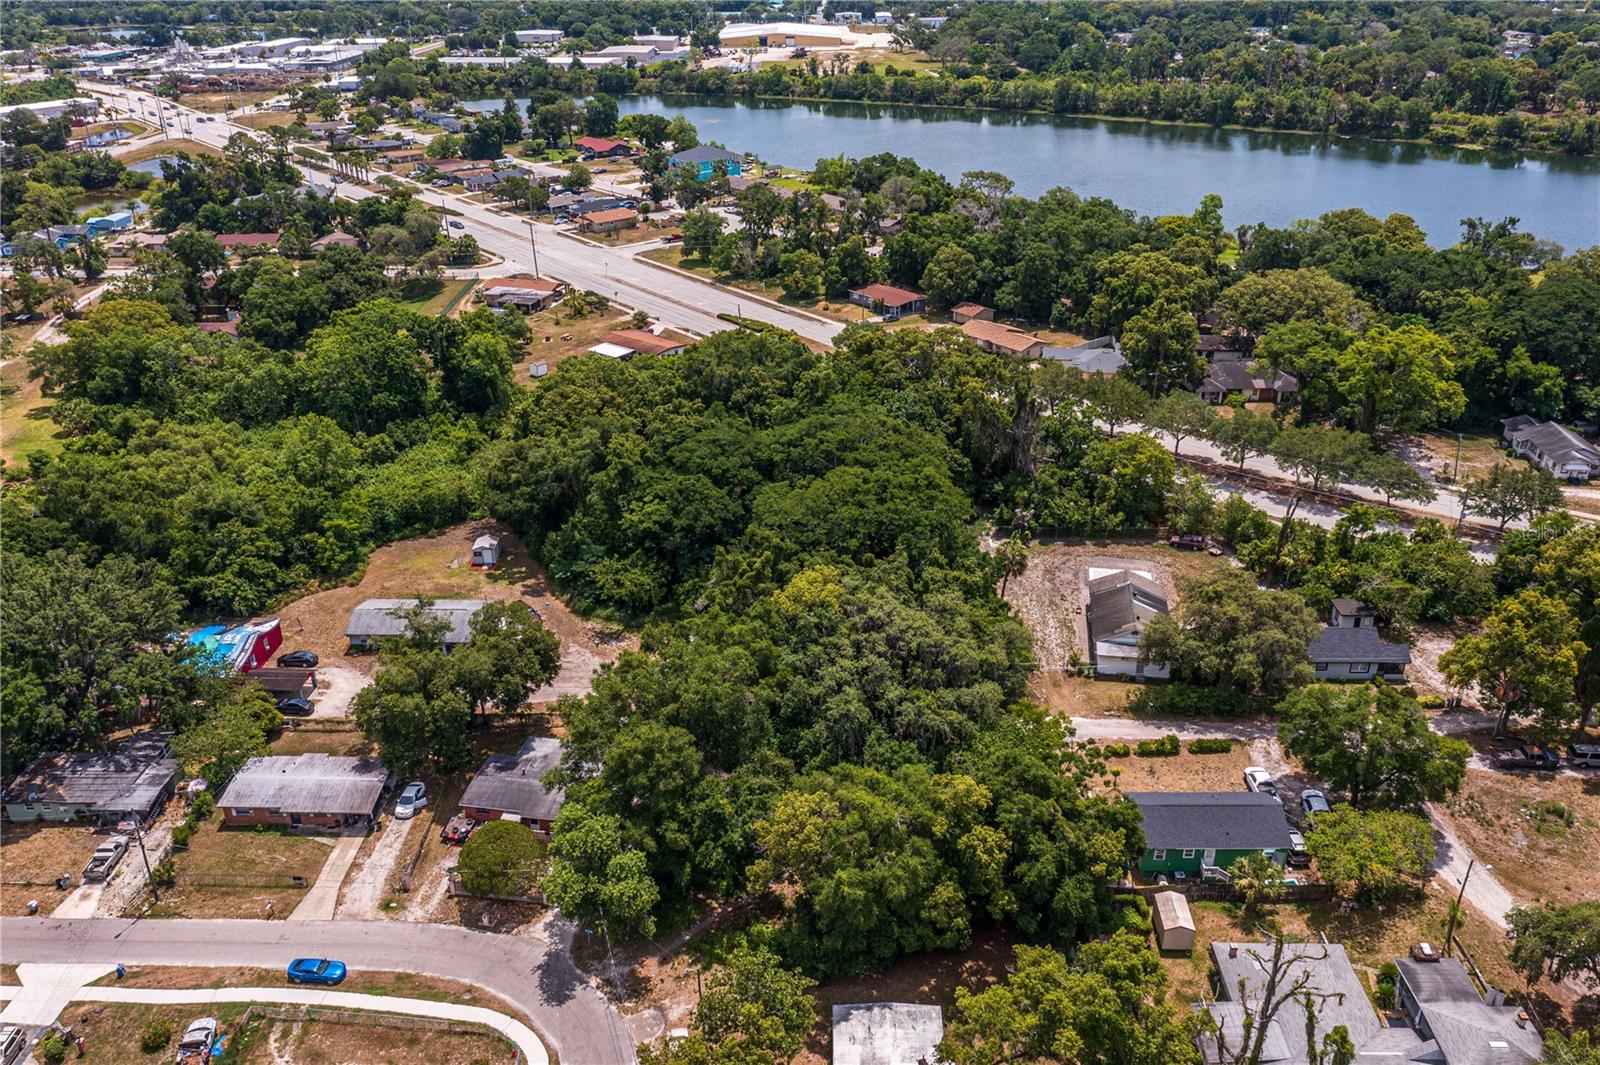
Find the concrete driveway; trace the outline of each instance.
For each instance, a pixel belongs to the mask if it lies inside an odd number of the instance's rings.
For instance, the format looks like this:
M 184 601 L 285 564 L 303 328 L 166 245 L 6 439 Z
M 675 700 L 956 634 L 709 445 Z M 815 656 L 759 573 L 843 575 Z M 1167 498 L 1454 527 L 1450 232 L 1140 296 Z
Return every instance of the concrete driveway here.
M 312 697 L 313 707 L 312 718 L 342 718 L 347 716 L 353 700 L 360 691 L 372 683 L 372 677 L 348 666 L 330 665 L 317 668 L 318 686 Z
M 0 918 L 4 962 L 48 962 L 64 964 L 114 964 L 281 967 L 298 956 L 333 957 L 356 969 L 422 973 L 484 987 L 525 1012 L 559 1059 L 585 1065 L 634 1065 L 634 1043 L 620 1015 L 572 964 L 568 951 L 571 926 L 557 917 L 543 925 L 544 935 L 506 936 L 454 927 L 381 921 L 299 921 Z

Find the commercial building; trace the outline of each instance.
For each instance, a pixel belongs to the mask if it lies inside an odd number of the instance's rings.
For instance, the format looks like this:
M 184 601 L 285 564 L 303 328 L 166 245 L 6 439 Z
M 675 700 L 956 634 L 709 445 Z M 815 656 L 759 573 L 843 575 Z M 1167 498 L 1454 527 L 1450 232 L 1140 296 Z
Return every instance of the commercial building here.
M 69 97 L 64 99 L 9 105 L 0 107 L 0 122 L 5 122 L 14 112 L 23 111 L 31 113 L 42 122 L 48 121 L 66 115 L 89 117 L 98 113 L 101 106 L 98 100 L 90 97 Z
M 846 28 L 841 26 L 787 22 L 767 23 L 736 23 L 723 27 L 718 34 L 722 48 L 815 47 L 840 47 L 856 44 L 856 36 Z
M 566 286 L 557 281 L 541 278 L 491 278 L 483 280 L 480 295 L 481 300 L 487 305 L 493 307 L 515 306 L 527 313 L 542 310 L 558 301 L 565 292 Z
M 309 753 L 300 755 L 259 757 L 248 760 L 235 775 L 217 802 L 224 824 L 232 826 L 277 825 L 325 829 L 335 829 L 368 824 L 376 815 L 389 780 L 388 770 L 376 759 Z

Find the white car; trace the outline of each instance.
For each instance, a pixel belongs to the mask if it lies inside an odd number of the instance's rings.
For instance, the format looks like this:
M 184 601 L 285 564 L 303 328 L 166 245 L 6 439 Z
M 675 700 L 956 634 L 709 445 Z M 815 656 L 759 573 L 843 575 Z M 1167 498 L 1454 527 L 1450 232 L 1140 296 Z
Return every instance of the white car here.
M 1269 795 L 1281 802 L 1276 784 L 1270 774 L 1263 766 L 1253 765 L 1245 768 L 1243 772 L 1243 778 L 1247 790 Z
M 179 1042 L 177 1061 L 180 1065 L 203 1065 L 207 1062 L 218 1035 L 219 1027 L 216 1018 L 204 1017 L 192 1021 Z
M 425 783 L 418 781 L 413 781 L 405 787 L 396 801 L 394 816 L 399 819 L 408 819 L 414 816 L 428 805 Z

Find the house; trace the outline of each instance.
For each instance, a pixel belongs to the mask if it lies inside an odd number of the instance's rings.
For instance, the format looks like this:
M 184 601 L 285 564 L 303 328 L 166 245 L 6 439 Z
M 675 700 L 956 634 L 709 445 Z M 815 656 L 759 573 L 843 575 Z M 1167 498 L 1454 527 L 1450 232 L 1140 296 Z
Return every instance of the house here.
M 1270 795 L 1248 791 L 1219 792 L 1130 792 L 1125 796 L 1140 809 L 1147 848 L 1136 864 L 1141 874 L 1148 876 L 1164 875 L 1178 879 L 1228 879 L 1227 868 L 1246 855 L 1265 854 L 1282 866 L 1291 850 L 1290 831 L 1282 803 Z
M 564 294 L 566 286 L 560 282 L 542 278 L 493 278 L 482 281 L 480 297 L 485 304 L 492 307 L 514 306 L 526 312 L 542 310 L 556 302 Z
M 1233 334 L 1200 333 L 1196 347 L 1197 353 L 1208 360 L 1215 359 L 1244 359 L 1248 354 L 1247 341 Z
M 389 781 L 389 771 L 375 758 L 309 753 L 297 755 L 255 757 L 245 762 L 217 800 L 225 826 L 281 825 L 325 829 L 368 825 L 376 815 Z
M 683 341 L 671 340 L 643 330 L 626 329 L 607 332 L 599 337 L 599 342 L 589 348 L 589 352 L 625 359 L 637 354 L 656 355 L 672 355 L 680 353 L 686 345 Z
M 1219 358 L 1213 361 L 1205 377 L 1193 391 L 1212 404 L 1221 404 L 1232 394 L 1242 394 L 1247 401 L 1275 403 L 1299 391 L 1298 380 L 1292 375 L 1280 370 L 1267 369 L 1265 373 L 1255 373 L 1251 363 L 1243 358 Z
M 1514 453 L 1534 463 L 1553 476 L 1573 482 L 1590 480 L 1600 474 L 1600 450 L 1573 431 L 1554 422 L 1538 422 L 1525 414 L 1503 420 L 1503 435 Z
M 134 219 L 133 213 L 128 210 L 113 211 L 103 216 L 90 217 L 86 221 L 87 236 L 93 238 L 112 232 L 119 232 L 127 229 L 133 225 Z
M 936 1049 L 943 1036 L 942 1008 L 936 1005 L 890 1002 L 834 1005 L 832 1011 L 832 1044 L 834 1065 L 929 1065 L 940 1060 Z
M 65 251 L 72 246 L 92 236 L 87 226 L 73 224 L 50 226 L 34 232 L 33 236 L 38 239 L 54 243 L 60 251 Z
M 926 311 L 926 296 L 920 293 L 881 283 L 875 283 L 849 290 L 849 298 L 851 302 L 874 310 L 886 320 L 896 320 L 905 315 Z
M 132 232 L 123 234 L 110 242 L 109 249 L 114 254 L 130 256 L 143 249 L 156 250 L 165 250 L 171 234 L 143 232 Z
M 294 697 L 309 698 L 317 687 L 315 669 L 296 667 L 265 667 L 252 670 L 248 679 L 258 684 L 277 699 Z
M 410 164 L 421 164 L 425 159 L 425 153 L 423 149 L 417 148 L 403 148 L 385 152 L 382 158 L 384 162 L 397 165 Z
M 1050 358 L 1077 369 L 1084 374 L 1113 375 L 1127 363 L 1117 340 L 1111 336 L 1103 336 L 1077 345 L 1064 347 L 1048 346 L 1042 352 L 1043 358 Z
M 963 302 L 953 307 L 951 311 L 952 320 L 957 324 L 963 324 L 972 320 L 990 321 L 994 320 L 995 313 L 993 309 L 973 302 Z
M 1523 1065 L 1544 1060 L 1542 1039 L 1518 1007 L 1508 1004 L 1504 994 L 1490 987 L 1487 1001 L 1458 959 L 1433 954 L 1431 960 L 1418 960 L 1415 956 L 1396 959 L 1399 976 L 1396 987 L 1396 1001 L 1420 1037 L 1436 1044 L 1434 1056 L 1426 1060 L 1452 1065 L 1475 1065 L 1481 1061 L 1499 1065 Z
M 137 818 L 141 824 L 149 824 L 174 792 L 180 768 L 170 749 L 170 733 L 150 730 L 121 743 L 110 752 L 66 752 L 41 755 L 13 779 L 0 795 L 0 807 L 9 821 L 93 822 L 104 827 Z
M 500 183 L 503 179 L 502 175 L 495 171 L 488 170 L 484 171 L 462 171 L 458 175 L 467 192 L 482 192 L 492 188 Z
M 633 208 L 616 207 L 610 209 L 594 211 L 579 215 L 577 220 L 579 231 L 589 233 L 605 233 L 633 227 L 637 224 L 638 214 Z
M 361 245 L 360 238 L 340 230 L 336 230 L 312 242 L 311 247 L 314 252 L 320 252 L 332 247 L 347 247 L 359 249 Z
M 240 253 L 246 249 L 276 249 L 280 239 L 280 233 L 225 233 L 217 235 L 216 239 L 226 252 L 232 254 Z
M 564 803 L 565 795 L 561 788 L 546 788 L 543 777 L 559 764 L 564 749 L 560 741 L 549 737 L 530 737 L 516 755 L 495 754 L 488 757 L 469 783 L 461 798 L 461 813 L 480 823 L 501 819 L 518 821 L 527 824 L 539 834 L 547 836 Z
M 961 324 L 961 331 L 981 349 L 991 353 L 1015 356 L 1030 359 L 1039 358 L 1047 344 L 1044 340 L 1011 326 L 984 319 L 971 319 Z
M 215 333 L 237 337 L 241 320 L 235 316 L 224 320 L 199 321 L 194 324 L 201 332 Z
M 499 538 L 491 534 L 485 534 L 475 539 L 471 551 L 471 566 L 477 568 L 492 568 L 498 565 L 501 552 L 501 544 Z
M 1376 613 L 1355 600 L 1335 599 L 1330 614 L 1329 624 L 1310 643 L 1306 654 L 1313 664 L 1316 679 L 1326 681 L 1367 681 L 1377 677 L 1391 682 L 1404 683 L 1404 667 L 1412 661 L 1407 645 L 1390 643 L 1380 637 L 1376 628 Z
M 1148 571 L 1092 565 L 1089 572 L 1086 617 L 1089 639 L 1090 658 L 1096 675 L 1164 679 L 1171 675 L 1165 663 L 1141 662 L 1139 643 L 1148 622 L 1169 612 L 1169 604 L 1164 592 Z
M 222 672 L 233 670 L 244 673 L 269 664 L 272 655 L 282 644 L 281 626 L 278 618 L 258 618 L 238 626 L 208 626 L 189 634 L 185 642 L 196 648 L 196 657 Z
M 626 141 L 592 136 L 585 136 L 572 141 L 573 145 L 586 159 L 599 157 L 612 158 L 630 155 L 632 151 Z
M 410 635 L 410 625 L 404 614 L 421 606 L 419 599 L 369 599 L 358 605 L 351 614 L 345 634 L 353 650 L 368 650 L 378 639 Z M 441 599 L 430 601 L 424 613 L 445 623 L 442 641 L 447 649 L 469 642 L 471 635 L 470 623 L 473 616 L 488 603 L 484 600 L 458 599 Z
M 728 177 L 740 176 L 742 172 L 742 157 L 725 149 L 709 146 L 700 146 L 675 153 L 669 157 L 669 165 L 674 168 L 689 168 L 697 179 L 701 181 L 709 180 L 715 174 L 718 163 L 724 163 Z
M 1152 901 L 1152 916 L 1158 950 L 1188 953 L 1193 947 L 1196 931 L 1194 920 L 1186 896 L 1176 891 L 1163 891 L 1155 894 Z

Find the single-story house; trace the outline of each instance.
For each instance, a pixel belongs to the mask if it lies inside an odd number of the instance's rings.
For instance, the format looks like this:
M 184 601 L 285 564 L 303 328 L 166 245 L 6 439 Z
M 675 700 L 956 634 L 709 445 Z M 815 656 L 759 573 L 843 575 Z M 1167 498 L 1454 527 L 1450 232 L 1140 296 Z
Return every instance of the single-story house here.
M 270 694 L 279 699 L 292 697 L 309 698 L 316 689 L 317 684 L 315 669 L 296 667 L 266 667 L 253 670 L 249 673 L 249 679 L 258 684 Z
M 501 544 L 500 539 L 492 534 L 484 534 L 474 540 L 471 551 L 471 567 L 493 568 L 498 565 L 501 553 Z
M 937 1047 L 943 1036 L 942 1008 L 936 1005 L 892 1002 L 834 1005 L 832 1011 L 832 1044 L 834 1065 L 931 1065 L 938 1060 Z
M 1312 641 L 1306 653 L 1313 664 L 1316 679 L 1327 681 L 1367 681 L 1377 677 L 1396 683 L 1404 682 L 1404 669 L 1411 661 L 1409 648 L 1404 644 L 1389 643 L 1380 637 L 1376 628 L 1376 613 L 1355 600 L 1335 599 L 1331 610 L 1329 624 Z
M 580 215 L 577 220 L 579 231 L 590 233 L 604 233 L 632 227 L 637 224 L 638 214 L 634 209 L 623 207 L 617 207 L 612 209 L 596 211 Z
M 125 741 L 109 752 L 62 752 L 40 755 L 11 781 L 0 795 L 0 807 L 9 821 L 94 822 L 100 825 L 111 825 L 137 817 L 142 824 L 151 822 L 174 792 L 181 767 L 172 756 L 169 732 L 147 731 Z
M 1210 334 L 1202 333 L 1198 338 L 1196 349 L 1197 353 L 1208 360 L 1219 359 L 1228 359 L 1239 360 L 1248 357 L 1248 340 L 1232 334 Z
M 125 232 L 111 241 L 108 246 L 112 254 L 130 256 L 143 249 L 164 250 L 171 234 L 146 232 Z
M 1219 792 L 1131 792 L 1125 796 L 1139 808 L 1147 845 L 1137 864 L 1140 872 L 1147 876 L 1163 875 L 1188 879 L 1228 879 L 1227 868 L 1246 855 L 1265 854 L 1282 866 L 1291 850 L 1290 830 L 1282 803 L 1270 795 L 1249 791 Z
M 1155 894 L 1152 900 L 1152 913 L 1154 930 L 1158 949 L 1162 951 L 1187 952 L 1193 948 L 1196 931 L 1195 923 L 1185 895 L 1176 891 L 1162 891 Z
M 54 243 L 60 251 L 64 251 L 75 244 L 86 240 L 93 235 L 85 225 L 70 224 L 49 226 L 33 233 L 36 238 Z
M 503 179 L 498 172 L 491 170 L 485 171 L 466 171 L 456 174 L 468 192 L 482 192 L 492 188 L 499 184 Z
M 1073 367 L 1085 374 L 1114 376 L 1127 362 L 1121 351 L 1119 342 L 1113 336 L 1102 336 L 1071 347 L 1047 346 L 1042 353 L 1042 357 L 1052 359 Z
M 585 158 L 612 158 L 626 156 L 632 153 L 627 141 L 593 136 L 585 136 L 572 141 L 573 145 Z
M 1503 420 L 1503 435 L 1514 453 L 1531 461 L 1553 476 L 1571 481 L 1585 481 L 1600 475 L 1600 450 L 1575 432 L 1554 422 L 1538 422 L 1525 414 Z
M 669 157 L 669 165 L 674 168 L 689 168 L 698 180 L 708 180 L 715 174 L 718 163 L 724 163 L 728 177 L 739 176 L 742 172 L 742 157 L 725 149 L 711 146 L 700 146 L 675 153 Z
M 386 152 L 383 157 L 383 161 L 392 164 L 417 164 L 423 162 L 425 158 L 425 150 L 418 148 L 404 148 Z
M 126 210 L 119 210 L 100 216 L 91 217 L 86 220 L 86 226 L 89 237 L 97 237 L 107 233 L 124 231 L 132 226 L 134 221 L 133 212 Z
M 952 320 L 957 324 L 963 324 L 969 321 L 993 321 L 995 314 L 994 309 L 972 302 L 963 302 L 953 307 L 951 311 Z
M 265 248 L 276 249 L 280 240 L 280 233 L 226 233 L 217 235 L 216 239 L 226 252 L 235 253 L 247 248 Z
M 1040 357 L 1046 345 L 1044 340 L 1008 325 L 984 319 L 971 319 L 961 324 L 961 331 L 981 349 L 991 353 L 1009 355 L 1032 359 Z
M 336 230 L 312 242 L 311 247 L 314 252 L 320 252 L 332 247 L 343 247 L 360 248 L 361 244 L 360 239 L 354 235 L 340 230 Z
M 1481 1061 L 1499 1065 L 1527 1065 L 1544 1059 L 1543 1041 L 1522 1010 L 1508 1002 L 1504 993 L 1491 988 L 1487 1000 L 1479 994 L 1478 988 L 1459 960 L 1434 954 L 1430 961 L 1409 957 L 1395 959 L 1399 973 L 1395 999 L 1419 1037 L 1434 1044 L 1434 1056 L 1424 1060 L 1451 1065 L 1475 1065 Z
M 887 320 L 895 320 L 907 314 L 919 313 L 926 310 L 926 296 L 921 293 L 881 283 L 875 283 L 848 290 L 851 302 L 874 310 Z
M 538 833 L 548 836 L 553 822 L 564 804 L 565 790 L 545 787 L 544 777 L 560 763 L 563 747 L 559 740 L 548 737 L 531 737 L 516 755 L 495 754 L 488 757 L 469 783 L 462 796 L 460 813 L 480 823 L 502 819 L 519 821 L 528 825 Z
M 221 320 L 215 320 L 199 321 L 195 323 L 196 328 L 203 332 L 216 333 L 237 337 L 240 324 L 240 320 L 237 316 Z
M 542 310 L 556 302 L 565 292 L 565 285 L 554 280 L 539 278 L 492 278 L 482 281 L 480 297 L 485 304 L 492 307 L 515 306 L 525 311 L 535 311 Z
M 682 351 L 686 343 L 665 338 L 644 330 L 625 329 L 607 332 L 599 337 L 598 343 L 589 348 L 589 352 L 605 355 L 614 358 L 629 358 L 637 354 L 654 355 L 673 355 Z
M 358 605 L 352 613 L 345 634 L 353 650 L 364 650 L 372 647 L 375 641 L 387 637 L 400 637 L 409 634 L 410 624 L 403 614 L 420 606 L 419 599 L 369 599 Z M 446 648 L 468 643 L 471 637 L 470 623 L 473 616 L 487 604 L 486 600 L 466 599 L 440 599 L 429 602 L 426 613 L 447 623 L 442 639 Z
M 441 176 L 449 176 L 462 171 L 486 169 L 492 168 L 492 161 L 486 160 L 445 159 L 433 162 L 429 165 L 431 170 Z
M 1278 402 L 1287 396 L 1299 392 L 1298 380 L 1292 375 L 1280 370 L 1268 370 L 1259 374 L 1253 371 L 1251 362 L 1241 358 L 1218 358 L 1211 365 L 1205 377 L 1194 391 L 1209 403 L 1218 404 L 1224 403 L 1230 394 L 1241 394 L 1250 402 Z
M 389 781 L 389 772 L 376 758 L 337 756 L 321 753 L 308 753 L 299 755 L 255 757 L 247 761 L 234 776 L 217 801 L 224 824 L 231 826 L 276 825 L 332 829 L 369 824 L 376 815 Z
M 1118 569 L 1096 576 L 1091 568 L 1086 611 L 1091 661 L 1097 675 L 1166 679 L 1171 673 L 1165 663 L 1141 662 L 1139 644 L 1145 629 L 1151 620 L 1170 611 L 1166 594 L 1147 571 Z

